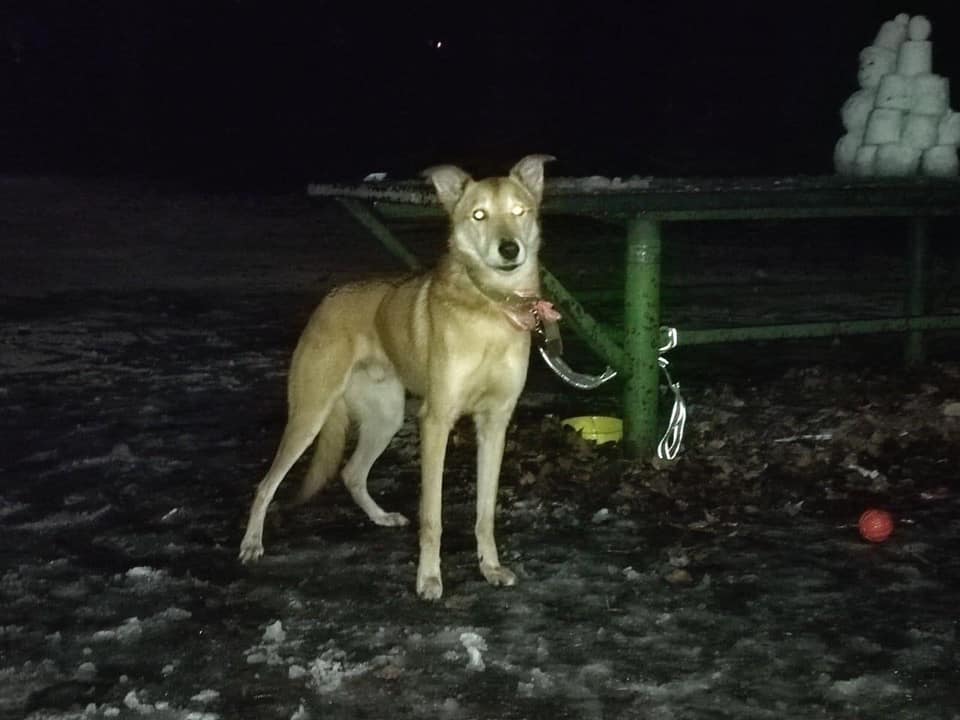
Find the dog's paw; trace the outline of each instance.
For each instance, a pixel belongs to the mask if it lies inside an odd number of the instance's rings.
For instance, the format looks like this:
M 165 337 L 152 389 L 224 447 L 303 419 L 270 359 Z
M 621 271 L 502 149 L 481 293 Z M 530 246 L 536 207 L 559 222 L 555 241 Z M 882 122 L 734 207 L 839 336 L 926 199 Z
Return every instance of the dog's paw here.
M 500 565 L 494 566 L 481 563 L 480 568 L 483 575 L 490 584 L 496 586 L 513 586 L 516 582 L 516 575 L 508 569 Z
M 243 564 L 249 564 L 257 561 L 264 555 L 264 549 L 262 543 L 253 541 L 244 540 L 241 546 L 240 552 L 238 557 Z
M 443 590 L 441 578 L 437 576 L 429 576 L 431 577 L 418 578 L 417 585 L 417 593 L 422 600 L 433 601 L 439 600 L 442 596 Z
M 371 519 L 376 525 L 386 527 L 399 527 L 408 525 L 409 521 L 405 516 L 399 513 L 394 513 L 384 512 L 376 516 L 372 516 Z

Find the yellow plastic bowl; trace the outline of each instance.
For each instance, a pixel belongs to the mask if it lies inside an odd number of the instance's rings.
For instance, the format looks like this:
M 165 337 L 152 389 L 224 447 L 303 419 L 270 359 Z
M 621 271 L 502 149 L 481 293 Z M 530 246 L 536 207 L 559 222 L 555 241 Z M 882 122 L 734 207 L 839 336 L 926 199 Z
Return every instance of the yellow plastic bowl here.
M 576 431 L 585 439 L 601 444 L 620 441 L 623 433 L 623 424 L 621 419 L 613 417 L 601 416 L 579 416 L 562 420 L 561 424 L 572 428 Z

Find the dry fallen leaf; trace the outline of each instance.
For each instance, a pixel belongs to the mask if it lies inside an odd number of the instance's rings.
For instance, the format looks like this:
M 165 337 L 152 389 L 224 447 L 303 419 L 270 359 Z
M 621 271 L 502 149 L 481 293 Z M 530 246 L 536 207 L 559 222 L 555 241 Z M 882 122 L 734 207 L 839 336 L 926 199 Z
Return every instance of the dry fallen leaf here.
M 693 579 L 691 575 L 686 569 L 678 568 L 666 575 L 664 579 L 671 585 L 689 585 L 693 583 Z

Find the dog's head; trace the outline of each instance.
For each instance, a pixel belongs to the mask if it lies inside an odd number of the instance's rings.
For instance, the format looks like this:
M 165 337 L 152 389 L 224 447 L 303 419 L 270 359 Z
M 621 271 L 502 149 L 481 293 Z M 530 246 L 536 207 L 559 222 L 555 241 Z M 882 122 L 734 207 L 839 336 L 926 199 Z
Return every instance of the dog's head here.
M 498 286 L 521 284 L 537 271 L 537 254 L 540 242 L 539 212 L 543 191 L 543 163 L 555 159 L 547 155 L 530 155 L 519 161 L 506 177 L 497 177 L 476 181 L 466 172 L 454 166 L 437 166 L 424 172 L 436 189 L 439 199 L 451 218 L 451 249 L 472 271 L 480 273 L 483 281 Z

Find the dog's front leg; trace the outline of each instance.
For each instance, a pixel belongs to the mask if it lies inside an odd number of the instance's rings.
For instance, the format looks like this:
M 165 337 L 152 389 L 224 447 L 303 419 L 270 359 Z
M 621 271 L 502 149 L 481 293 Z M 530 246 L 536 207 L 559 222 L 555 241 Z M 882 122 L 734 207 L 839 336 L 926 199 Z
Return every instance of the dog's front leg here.
M 510 586 L 516 582 L 515 574 L 500 564 L 494 533 L 495 517 L 499 477 L 504 448 L 506 430 L 510 416 L 510 411 L 492 411 L 478 414 L 474 417 L 477 431 L 477 465 L 478 469 L 477 482 L 477 513 L 475 529 L 480 570 L 489 583 L 496 586 Z
M 420 508 L 420 528 L 419 532 L 420 554 L 417 577 L 417 594 L 425 600 L 435 600 L 441 597 L 443 591 L 440 566 L 440 546 L 442 530 L 442 489 L 443 469 L 447 442 L 452 423 L 449 419 L 432 411 L 429 404 L 425 403 L 422 411 L 420 424 L 421 444 L 421 470 L 422 474 Z

